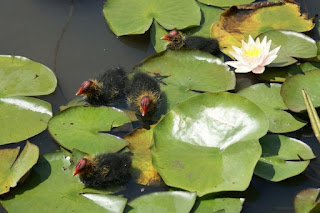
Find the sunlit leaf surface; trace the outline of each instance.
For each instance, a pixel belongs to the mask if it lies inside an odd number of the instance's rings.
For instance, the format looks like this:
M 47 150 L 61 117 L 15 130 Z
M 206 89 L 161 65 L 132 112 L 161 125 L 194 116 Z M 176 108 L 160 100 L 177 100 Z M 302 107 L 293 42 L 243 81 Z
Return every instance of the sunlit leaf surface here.
M 287 106 L 284 103 L 282 98 L 280 94 L 281 84 L 266 84 L 260 83 L 262 84 L 256 84 L 237 92 L 242 96 L 252 101 L 260 107 L 266 114 L 269 120 L 269 131 L 276 133 L 280 133 L 291 132 L 299 129 L 306 125 L 306 123 L 296 118 L 284 110 L 288 110 Z
M 307 90 L 309 94 L 314 107 L 319 107 L 320 105 L 320 92 L 319 88 L 320 76 L 320 70 L 314 70 L 306 72 L 303 74 L 298 74 L 291 77 L 286 80 L 283 84 L 281 90 L 281 95 L 285 103 L 291 111 L 298 112 L 302 112 L 300 111 L 306 110 L 306 108 L 302 94 L 302 89 L 306 89 Z
M 124 0 L 108 0 L 104 7 L 103 12 L 110 29 L 118 36 L 132 34 L 142 34 L 149 29 L 154 19 L 163 27 L 166 29 L 182 29 L 199 25 L 201 17 L 200 8 L 194 0 L 177 0 L 173 1 L 161 0 L 132 0 L 128 1 Z
M 0 136 L 0 144 L 4 144 L 21 141 L 37 134 L 46 129 L 48 120 L 52 117 L 51 105 L 44 101 L 30 97 L 21 97 L 24 96 L 33 96 L 50 94 L 55 90 L 57 83 L 56 77 L 49 68 L 41 64 L 26 58 L 17 56 L 10 56 L 2 55 L 0 58 L 0 125 L 2 129 Z
M 133 213 L 137 212 L 138 213 L 172 213 L 170 212 L 181 213 L 190 212 L 191 209 L 196 199 L 196 193 L 193 193 L 181 191 L 174 191 L 170 192 L 158 192 L 142 196 L 137 198 L 129 203 L 127 204 L 131 209 L 127 212 Z
M 74 148 L 86 153 L 92 154 L 96 153 L 115 152 L 120 150 L 127 145 L 127 142 L 118 137 L 105 133 L 106 131 L 110 131 L 112 127 L 116 127 L 129 122 L 131 120 L 120 110 L 113 108 L 101 106 L 102 107 L 71 107 L 57 114 L 49 121 L 48 128 L 51 135 L 58 143 L 70 150 L 74 149 Z
M 164 113 L 168 111 L 178 103 L 190 97 L 197 95 L 198 93 L 194 91 L 207 91 L 216 92 L 230 90 L 235 87 L 235 74 L 229 70 L 228 66 L 224 64 L 221 60 L 208 53 L 195 50 L 181 50 L 177 51 L 167 50 L 167 51 L 153 55 L 142 62 L 137 68 L 153 76 L 160 81 L 161 90 L 166 94 L 162 101 L 166 103 L 166 109 L 163 110 Z
M 259 138 L 266 134 L 269 125 L 265 113 L 255 104 L 239 95 L 227 93 L 205 93 L 191 98 L 181 103 L 168 113 L 164 117 L 153 130 L 153 143 L 151 148 L 153 164 L 167 185 L 177 187 L 191 191 L 196 191 L 199 196 L 212 192 L 233 190 L 238 191 L 245 190 L 250 182 L 254 168 L 261 154 L 261 148 L 258 142 Z
M 310 147 L 301 141 L 295 139 L 280 135 L 267 135 L 260 139 L 260 143 L 262 147 L 262 154 L 260 159 L 255 169 L 254 173 L 259 176 L 268 180 L 277 182 L 299 174 L 305 170 L 309 163 L 311 159 L 315 158 L 315 157 Z
M 223 13 L 219 21 L 212 25 L 211 30 L 211 37 L 217 38 L 224 53 L 230 56 L 229 52 L 234 50 L 232 48 L 233 45 L 239 47 L 241 46 L 241 40 L 247 41 L 249 35 L 255 37 L 264 32 L 275 29 L 287 30 L 291 30 L 299 32 L 303 32 L 311 30 L 314 26 L 312 19 L 308 19 L 306 14 L 301 14 L 299 5 L 291 3 L 276 2 L 274 3 L 265 2 L 257 6 L 251 5 L 247 7 L 232 7 Z M 273 6 L 269 5 L 273 3 Z
M 105 200 L 107 198 L 104 195 L 92 197 L 88 199 L 88 195 L 84 196 L 80 193 L 104 193 L 103 191 L 87 188 L 79 181 L 78 177 L 72 175 L 73 169 L 74 167 L 69 168 L 70 164 L 69 160 L 65 158 L 62 152 L 55 152 L 40 157 L 38 163 L 33 168 L 30 175 L 24 183 L 13 192 L 4 197 L 0 201 L 2 206 L 9 212 L 24 212 L 36 212 L 34 211 L 52 212 L 106 212 L 105 206 L 101 206 L 101 199 Z M 125 202 L 123 198 L 112 197 L 106 196 L 110 198 L 111 205 L 117 204 L 121 203 L 122 206 Z
M 195 213 L 210 212 L 214 212 L 214 213 L 218 212 L 231 213 L 240 213 L 242 209 L 243 201 L 244 203 L 244 198 L 215 198 L 211 195 L 208 195 L 197 199 L 194 207 L 192 212 Z
M 1 194 L 8 192 L 10 189 L 10 187 L 16 187 L 17 183 L 32 167 L 37 162 L 39 155 L 39 149 L 37 146 L 27 142 L 26 145 L 18 157 L 19 147 L 12 149 L 4 149 L 0 150 L 0 193 Z

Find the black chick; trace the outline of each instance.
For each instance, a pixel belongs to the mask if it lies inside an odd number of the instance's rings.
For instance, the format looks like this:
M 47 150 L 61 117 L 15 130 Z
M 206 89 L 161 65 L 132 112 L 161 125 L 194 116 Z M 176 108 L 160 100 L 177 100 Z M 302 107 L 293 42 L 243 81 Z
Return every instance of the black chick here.
M 73 174 L 74 176 L 78 174 L 81 182 L 85 185 L 89 187 L 105 187 L 113 185 L 117 185 L 126 183 L 130 177 L 129 170 L 131 166 L 131 160 L 130 153 L 105 153 L 107 154 L 102 154 L 95 156 L 86 156 L 80 159 L 76 165 L 75 170 Z
M 90 79 L 82 83 L 76 95 L 81 95 L 85 96 L 86 101 L 92 105 L 110 105 L 115 99 L 119 98 L 125 94 L 125 86 L 128 80 L 126 72 L 122 69 L 118 67 L 114 69 L 108 70 L 100 75 L 95 79 Z
M 197 36 L 186 36 L 181 32 L 176 30 L 172 30 L 160 39 L 168 41 L 168 43 L 166 47 L 168 49 L 172 49 L 174 50 L 184 48 L 191 49 L 195 49 L 207 52 L 213 55 L 215 55 L 219 53 L 220 52 L 219 48 L 219 44 L 217 40 L 216 39 L 208 38 Z
M 128 105 L 139 113 L 143 116 L 147 115 L 145 114 L 151 115 L 154 113 L 159 106 L 161 102 L 160 95 L 161 97 L 161 92 L 160 87 L 158 83 L 155 79 L 148 75 L 144 73 L 139 72 L 134 75 L 130 84 L 128 88 L 127 101 Z

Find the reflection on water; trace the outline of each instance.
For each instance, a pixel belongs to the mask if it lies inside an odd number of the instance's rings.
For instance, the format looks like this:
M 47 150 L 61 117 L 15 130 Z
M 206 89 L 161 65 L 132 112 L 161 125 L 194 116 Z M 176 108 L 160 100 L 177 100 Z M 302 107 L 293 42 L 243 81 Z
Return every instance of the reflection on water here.
M 80 1 L 73 1 L 74 9 L 72 16 L 63 36 L 57 53 L 55 73 L 58 79 L 59 87 L 52 95 L 41 97 L 52 104 L 54 114 L 59 111 L 59 106 L 64 105 L 73 98 L 81 82 L 100 73 L 105 70 L 120 65 L 129 71 L 146 57 L 154 53 L 148 35 L 139 36 L 130 36 L 118 38 L 110 31 L 104 18 L 102 12 L 104 1 L 100 0 L 82 0 Z M 71 0 L 35 0 L 31 1 L 2 1 L 0 9 L 0 25 L 2 29 L 0 37 L 0 55 L 18 55 L 26 57 L 41 63 L 53 69 L 55 59 L 54 54 L 62 29 L 66 22 Z M 246 197 L 243 212 L 293 212 L 293 198 L 300 191 L 308 187 L 319 187 L 319 179 L 320 163 L 317 159 L 312 161 L 307 170 L 301 175 L 279 183 L 269 182 L 255 176 L 248 190 L 239 195 Z M 58 147 L 46 130 L 42 133 L 29 139 L 33 143 L 39 146 L 41 154 L 56 150 Z M 311 17 L 318 13 L 320 6 L 317 0 L 299 0 L 303 11 L 309 12 Z M 145 192 L 158 190 L 132 184 L 126 194 L 131 199 Z M 311 146 L 316 155 L 320 156 L 320 146 L 314 137 L 301 137 L 302 140 Z M 317 25 L 311 33 L 314 38 L 318 39 Z M 20 143 L 2 146 L 1 148 L 6 148 L 24 144 Z

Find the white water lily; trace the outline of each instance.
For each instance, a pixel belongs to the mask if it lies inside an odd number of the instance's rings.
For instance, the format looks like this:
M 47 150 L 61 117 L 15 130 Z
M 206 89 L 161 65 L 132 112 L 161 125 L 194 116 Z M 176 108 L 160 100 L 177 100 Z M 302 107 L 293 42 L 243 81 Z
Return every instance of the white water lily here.
M 267 43 L 267 38 L 265 35 L 261 43 L 258 37 L 255 42 L 251 36 L 249 36 L 248 44 L 242 40 L 242 46 L 241 48 L 233 46 L 234 51 L 229 53 L 238 61 L 229 61 L 225 63 L 237 69 L 234 71 L 237 73 L 247 73 L 251 71 L 256 74 L 260 74 L 264 72 L 266 66 L 276 59 L 279 50 L 281 46 L 278 47 L 270 51 L 271 41 L 270 39 Z

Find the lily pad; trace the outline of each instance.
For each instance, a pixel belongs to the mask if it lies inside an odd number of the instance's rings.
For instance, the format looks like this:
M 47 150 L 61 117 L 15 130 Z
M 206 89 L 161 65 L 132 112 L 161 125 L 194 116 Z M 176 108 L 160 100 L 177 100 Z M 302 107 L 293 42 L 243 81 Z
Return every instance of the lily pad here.
M 299 129 L 306 125 L 306 123 L 296 118 L 284 110 L 289 110 L 283 101 L 283 100 L 280 94 L 281 84 L 267 84 L 259 83 L 261 84 L 256 84 L 242 90 L 237 93 L 250 100 L 259 106 L 266 114 L 269 120 L 269 132 L 280 133 L 291 132 Z
M 2 206 L 9 212 L 33 212 L 36 210 L 50 212 L 106 212 L 105 208 L 96 204 L 100 200 L 105 199 L 106 195 L 96 196 L 89 199 L 82 195 L 82 193 L 99 193 L 99 190 L 87 188 L 77 179 L 79 178 L 72 175 L 73 165 L 70 169 L 70 162 L 65 157 L 62 152 L 57 152 L 55 153 L 50 153 L 40 157 L 38 163 L 33 168 L 28 178 L 21 187 L 17 188 L 14 192 L 5 197 L 0 201 Z M 123 198 L 114 197 L 112 200 L 118 204 L 124 202 Z
M 303 32 L 311 30 L 314 26 L 312 19 L 308 19 L 307 14 L 301 14 L 299 5 L 287 2 L 259 2 L 259 3 L 243 6 L 234 6 L 222 13 L 220 20 L 212 25 L 210 36 L 218 40 L 222 51 L 227 55 L 231 56 L 229 52 L 233 51 L 232 46 L 241 47 L 241 40 L 247 41 L 249 36 L 255 37 L 264 32 L 275 29 L 288 30 L 293 30 L 299 32 Z
M 52 117 L 51 105 L 47 102 L 30 97 L 20 97 L 23 96 L 33 96 L 50 94 L 55 90 L 57 83 L 56 77 L 50 69 L 43 65 L 26 58 L 18 56 L 12 56 L 0 55 L 0 125 L 2 129 L 0 137 L 0 144 L 4 144 L 21 141 L 33 136 L 41 132 L 46 129 L 48 120 Z
M 214 196 L 210 195 L 212 196 L 205 196 L 201 198 L 198 198 L 194 207 L 192 213 L 216 212 L 222 211 L 224 213 L 240 213 L 242 209 L 242 205 L 243 205 L 245 199 L 243 198 L 211 198 Z
M 153 164 L 167 185 L 184 189 L 190 191 L 196 191 L 200 197 L 208 193 L 223 191 L 241 191 L 246 189 L 250 182 L 254 168 L 261 154 L 261 148 L 258 142 L 259 138 L 266 134 L 269 125 L 265 113 L 256 105 L 247 99 L 236 94 L 226 93 L 206 93 L 191 98 L 181 103 L 168 113 L 164 117 L 154 128 L 153 133 L 153 142 L 151 149 Z
M 90 154 L 109 152 L 116 152 L 125 147 L 128 143 L 120 138 L 106 133 L 106 131 L 110 131 L 112 127 L 117 127 L 129 122 L 131 120 L 120 110 L 113 108 L 101 106 L 102 107 L 71 107 L 55 115 L 49 122 L 48 129 L 53 138 L 60 144 L 70 150 L 77 149 L 83 152 Z
M 0 150 L 0 163 L 1 161 L 0 168 L 0 194 L 3 194 L 9 191 L 11 187 L 15 187 L 20 179 L 35 165 L 38 159 L 39 155 L 39 150 L 37 146 L 27 142 L 25 148 L 18 157 L 20 147 L 12 149 L 4 149 Z
M 142 62 L 137 68 L 142 71 L 150 74 L 160 81 L 161 90 L 165 93 L 167 105 L 167 109 L 164 113 L 168 111 L 178 103 L 188 98 L 200 94 L 194 91 L 207 91 L 216 92 L 230 90 L 235 87 L 235 74 L 229 70 L 228 66 L 224 64 L 221 60 L 208 53 L 195 50 L 167 50 L 167 51 L 153 55 Z
M 302 94 L 302 89 L 306 89 L 307 90 L 309 94 L 314 107 L 319 107 L 320 105 L 320 92 L 319 88 L 320 76 L 320 70 L 313 70 L 311 71 L 306 72 L 303 74 L 298 74 L 291 77 L 286 80 L 283 84 L 281 90 L 281 95 L 285 103 L 291 111 L 298 112 L 300 112 L 306 110 L 306 108 Z
M 297 194 L 294 200 L 294 205 L 295 213 L 315 213 L 319 212 L 320 208 L 320 200 L 318 200 L 319 192 L 320 194 L 320 189 L 309 188 L 302 191 Z
M 124 211 L 127 201 L 127 199 L 122 197 L 110 195 L 98 194 L 83 193 L 82 196 L 86 197 L 87 199 L 91 200 L 95 203 L 102 207 L 107 211 L 104 212 L 113 213 L 119 213 Z
M 182 29 L 199 25 L 201 17 L 200 9 L 194 0 L 177 0 L 173 1 L 159 0 L 132 0 L 128 1 L 124 0 L 108 0 L 104 7 L 103 12 L 110 29 L 118 36 L 132 34 L 143 34 L 149 29 L 154 19 L 163 27 L 168 30 L 173 29 Z
M 268 40 L 272 39 L 271 49 L 281 46 L 280 50 L 277 54 L 277 58 L 268 66 L 272 67 L 281 67 L 290 65 L 295 63 L 298 61 L 294 58 L 312 58 L 317 56 L 317 46 L 315 41 L 310 37 L 298 32 L 281 30 L 279 31 L 275 30 L 271 30 L 266 32 L 259 35 L 258 37 L 262 40 L 266 35 Z
M 208 5 L 211 5 L 219 7 L 225 7 L 229 6 L 236 5 L 248 4 L 254 2 L 254 0 L 222 0 L 224 1 L 218 0 L 198 0 L 198 1 Z
M 158 183 L 162 179 L 154 168 L 153 169 L 150 148 L 150 143 L 152 139 L 153 129 L 151 128 L 150 130 L 142 129 L 138 129 L 133 132 L 125 137 L 124 139 L 129 142 L 128 146 L 130 150 L 133 154 L 132 159 L 132 167 L 131 174 L 138 184 L 147 185 L 153 185 Z
M 280 135 L 267 135 L 260 139 L 260 143 L 262 147 L 262 154 L 260 159 L 255 169 L 254 174 L 259 176 L 265 179 L 276 182 L 292 177 L 299 174 L 304 171 L 307 167 L 311 159 L 316 158 L 309 146 L 299 140 Z
M 134 212 L 141 213 L 151 213 L 149 212 L 158 213 L 170 213 L 174 212 L 177 213 L 181 213 L 190 212 L 195 202 L 196 198 L 196 193 L 185 192 L 181 191 L 174 191 L 170 192 L 158 192 L 147 195 L 141 196 L 127 204 L 132 209 L 127 212 L 134 213 Z
M 261 79 L 265 81 L 276 82 L 283 82 L 290 77 L 297 74 L 304 74 L 304 72 L 312 70 L 320 69 L 320 63 L 314 62 L 304 62 L 306 63 L 299 64 L 295 64 L 285 67 L 275 68 L 271 67 L 267 67 L 265 72 L 258 76 Z

